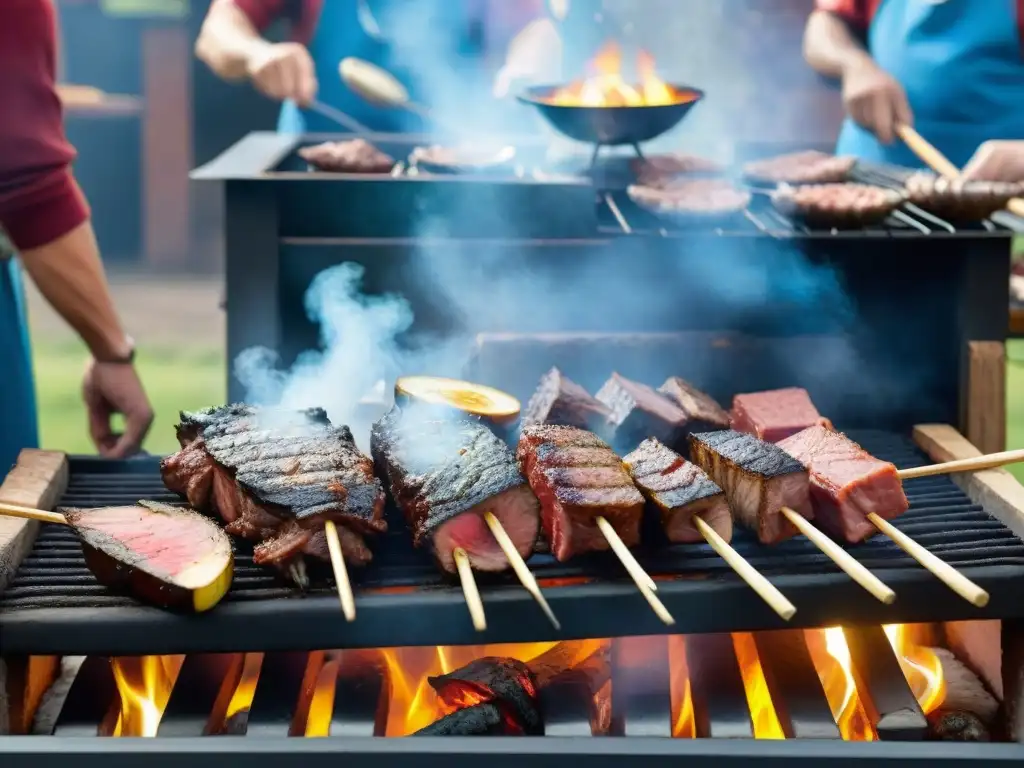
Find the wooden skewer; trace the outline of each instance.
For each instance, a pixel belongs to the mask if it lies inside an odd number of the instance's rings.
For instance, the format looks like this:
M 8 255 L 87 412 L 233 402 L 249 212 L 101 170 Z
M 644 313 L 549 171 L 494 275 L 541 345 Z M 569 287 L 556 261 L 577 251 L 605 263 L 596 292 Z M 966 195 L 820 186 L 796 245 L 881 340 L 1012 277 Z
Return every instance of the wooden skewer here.
M 869 513 L 866 518 L 907 553 L 959 595 L 977 607 L 985 607 L 989 601 L 989 596 L 986 591 L 968 579 L 953 567 L 946 563 L 875 513 Z
M 356 611 L 353 591 L 349 578 L 336 526 L 332 520 L 326 520 L 325 525 L 325 534 L 339 598 L 344 615 L 348 622 L 355 621 Z
M 4 503 L 0 502 L 0 516 L 12 517 L 25 519 L 36 520 L 41 522 L 54 523 L 63 525 L 67 525 L 67 522 L 62 514 L 26 507 Z
M 455 560 L 467 605 L 472 621 L 475 630 L 479 632 L 485 631 L 487 627 L 483 604 L 477 587 L 468 555 L 462 547 L 456 547 L 453 551 L 453 556 Z
M 897 134 L 919 159 L 940 175 L 949 178 L 957 178 L 960 174 L 960 170 L 935 147 L 910 126 L 899 124 L 895 127 Z M 1009 211 L 1018 216 L 1024 218 L 1024 198 L 1015 198 L 1010 200 L 1006 207 Z
M 613 550 L 629 573 L 638 584 L 643 581 L 651 591 L 657 591 L 657 586 L 653 579 L 649 576 L 626 546 L 609 522 L 602 516 L 597 516 L 596 521 L 599 528 Z
M 1013 463 L 1024 462 L 1024 449 L 1018 449 L 958 460 L 898 471 L 898 475 L 901 480 L 951 473 L 977 471 L 1005 466 Z
M 846 551 L 795 511 L 784 506 L 780 511 L 797 529 L 848 575 L 856 582 L 884 604 L 892 604 L 896 598 L 895 592 Z
M 486 522 L 496 540 L 508 559 L 511 566 L 524 587 L 534 598 L 556 630 L 560 630 L 560 623 L 557 619 L 540 589 L 539 584 L 498 519 L 492 512 L 486 511 L 484 517 Z
M 796 612 L 796 608 L 784 595 L 750 564 L 704 520 L 698 516 L 694 518 L 695 525 L 708 543 L 759 596 L 782 618 L 788 622 Z
M 639 590 L 659 618 L 667 625 L 675 625 L 674 618 L 656 595 L 654 582 L 635 559 L 608 521 L 602 516 L 597 516 L 596 521 L 599 528 L 622 563 L 634 581 Z

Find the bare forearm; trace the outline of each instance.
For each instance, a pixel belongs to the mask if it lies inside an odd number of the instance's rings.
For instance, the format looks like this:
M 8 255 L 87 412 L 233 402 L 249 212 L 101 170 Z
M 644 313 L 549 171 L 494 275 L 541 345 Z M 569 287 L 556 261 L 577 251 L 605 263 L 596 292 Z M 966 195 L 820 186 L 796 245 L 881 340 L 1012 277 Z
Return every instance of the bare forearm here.
M 869 54 L 844 21 L 835 15 L 824 11 L 815 11 L 811 15 L 806 26 L 803 47 L 805 59 L 811 67 L 824 76 L 839 79 L 848 69 L 861 63 L 870 58 Z
M 79 335 L 97 360 L 121 359 L 130 353 L 130 343 L 119 321 L 108 287 L 91 223 L 86 221 L 60 238 L 43 246 L 24 251 L 20 255 L 27 271 L 45 298 Z
M 204 22 L 195 46 L 196 56 L 209 66 L 213 72 L 223 79 L 231 81 L 243 80 L 247 75 L 248 64 L 251 59 L 270 44 L 264 40 L 245 14 L 229 0 L 216 0 Z

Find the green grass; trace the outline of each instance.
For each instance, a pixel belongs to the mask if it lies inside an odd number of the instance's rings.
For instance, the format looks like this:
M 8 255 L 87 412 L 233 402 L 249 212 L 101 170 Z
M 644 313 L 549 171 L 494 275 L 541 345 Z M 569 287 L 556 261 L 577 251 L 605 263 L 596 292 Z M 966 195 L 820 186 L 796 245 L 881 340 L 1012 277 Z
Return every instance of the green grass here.
M 223 401 L 225 396 L 225 365 L 222 349 L 215 347 L 175 348 L 159 349 L 150 347 L 139 353 L 138 366 L 157 416 L 144 448 L 153 454 L 168 453 L 177 448 L 172 427 L 180 410 L 203 407 Z M 81 377 L 86 356 L 83 346 L 76 343 L 54 343 L 36 338 L 34 349 L 42 446 L 77 453 L 92 453 L 93 448 L 88 435 L 86 418 L 79 394 Z M 1024 339 L 1008 343 L 1008 448 L 1024 448 Z M 1011 470 L 1024 482 L 1024 465 L 1018 465 Z
M 223 351 L 220 347 L 172 348 L 161 349 L 150 346 L 139 352 L 137 365 L 155 412 L 155 420 L 144 447 L 150 453 L 165 454 L 178 449 L 173 428 L 179 411 L 204 407 L 223 402 L 225 398 L 225 366 Z M 80 397 L 81 379 L 87 357 L 84 347 L 76 342 L 54 343 L 36 338 L 33 349 L 42 447 L 76 453 L 95 453 L 89 436 L 85 410 Z

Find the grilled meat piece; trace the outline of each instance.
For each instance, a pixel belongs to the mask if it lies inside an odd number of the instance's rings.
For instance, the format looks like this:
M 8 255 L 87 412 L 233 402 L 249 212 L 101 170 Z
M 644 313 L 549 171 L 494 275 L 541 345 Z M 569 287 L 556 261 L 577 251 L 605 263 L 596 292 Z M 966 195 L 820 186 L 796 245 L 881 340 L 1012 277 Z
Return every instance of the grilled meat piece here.
M 685 446 L 687 414 L 669 398 L 644 384 L 627 379 L 614 372 L 611 377 L 598 392 L 596 398 L 610 410 L 609 424 L 614 430 L 613 444 L 620 449 L 628 449 L 647 437 L 655 437 L 670 446 Z
M 451 708 L 467 706 L 482 702 L 492 702 L 502 709 L 505 721 L 515 726 L 519 733 L 529 735 L 543 735 L 543 722 L 538 708 L 537 695 L 537 683 L 529 667 L 516 659 L 500 657 L 484 657 L 450 673 L 427 678 L 443 703 Z
M 372 556 L 362 536 L 387 530 L 383 516 L 384 494 L 370 459 L 358 451 L 349 428 L 332 426 L 322 410 L 282 411 L 234 405 L 183 415 L 177 432 L 183 450 L 162 460 L 161 469 L 166 487 L 185 496 L 196 509 L 219 514 L 228 533 L 259 543 L 254 550 L 254 563 L 276 565 L 288 571 L 301 586 L 305 581 L 302 554 L 330 561 L 322 524 L 328 519 L 336 521 L 344 556 L 350 565 L 366 564 Z
M 910 202 L 939 217 L 953 222 L 969 222 L 982 221 L 1003 208 L 1014 198 L 1024 194 L 1024 184 L 1017 183 L 943 178 L 927 172 L 919 172 L 910 176 L 904 184 Z
M 522 430 L 516 454 L 523 472 L 540 501 L 542 522 L 552 553 L 562 562 L 576 554 L 609 549 L 609 545 L 597 526 L 596 517 L 604 516 L 628 547 L 639 543 L 644 500 L 632 482 L 621 461 L 608 444 L 592 433 L 574 427 L 554 425 L 529 425 Z
M 755 393 L 736 395 L 733 401 L 731 419 L 731 429 L 741 432 L 746 432 L 768 442 L 776 443 L 811 426 L 819 424 L 831 427 L 830 422 L 819 414 L 806 390 L 799 388 L 787 388 Z
M 657 188 L 667 183 L 677 180 L 681 177 L 714 175 L 721 174 L 724 170 L 723 166 L 709 159 L 697 156 L 678 153 L 672 154 L 648 155 L 643 158 L 636 158 L 631 161 L 630 165 L 635 175 L 636 182 L 641 185 Z
M 199 612 L 211 609 L 227 592 L 232 580 L 233 555 L 230 541 L 224 531 L 213 521 L 190 510 L 156 502 L 141 501 L 134 505 L 87 509 L 62 509 L 67 522 L 79 536 L 87 566 L 101 584 L 131 594 L 144 602 L 158 607 L 187 612 Z
M 386 174 L 391 172 L 395 165 L 395 159 L 363 139 L 355 139 L 347 141 L 329 141 L 316 145 L 300 148 L 297 154 L 318 170 L 328 172 L 362 174 Z
M 624 457 L 623 461 L 636 485 L 648 501 L 658 510 L 664 530 L 669 540 L 676 543 L 690 543 L 701 542 L 705 539 L 694 523 L 694 517 L 699 516 L 727 542 L 732 538 L 732 518 L 724 492 L 700 469 L 655 439 L 650 438 L 645 440 L 632 452 Z
M 811 226 L 830 228 L 858 228 L 881 223 L 906 200 L 906 194 L 896 190 L 859 183 L 833 183 L 780 188 L 772 193 L 771 200 L 776 209 L 788 216 L 798 217 Z
M 528 403 L 522 421 L 523 425 L 536 424 L 554 424 L 572 426 L 593 431 L 600 432 L 606 427 L 610 412 L 606 405 L 595 398 L 582 387 L 566 377 L 557 367 L 552 367 L 541 379 L 538 387 Z
M 750 193 L 737 188 L 725 179 L 679 179 L 673 180 L 663 180 L 658 186 L 631 185 L 626 189 L 631 200 L 639 206 L 656 214 L 680 219 L 726 219 L 741 213 L 750 204 L 752 197 Z
M 486 571 L 503 571 L 511 566 L 487 526 L 483 513 L 490 511 L 497 517 L 524 558 L 531 555 L 540 525 L 538 501 L 522 476 L 508 447 L 480 422 L 461 420 L 423 420 L 414 409 L 396 409 L 374 424 L 371 434 L 371 452 L 379 472 L 386 480 L 390 494 L 408 522 L 416 546 L 430 545 L 442 569 L 450 573 L 456 572 L 453 549 L 460 546 L 466 551 L 474 569 Z
M 851 543 L 861 542 L 878 532 L 866 517 L 870 512 L 886 519 L 896 518 L 910 507 L 894 465 L 875 458 L 844 434 L 818 424 L 787 438 L 777 445 L 810 469 L 811 494 L 816 519 L 821 527 L 833 537 Z
M 809 520 L 814 517 L 810 501 L 809 471 L 806 467 L 779 447 L 748 434 L 729 430 L 696 434 L 690 437 L 692 459 L 724 490 L 734 517 L 743 525 L 756 533 L 763 544 L 778 543 L 797 534 L 797 529 L 780 514 L 781 507 L 788 507 Z
M 669 377 L 657 391 L 667 397 L 683 410 L 687 417 L 687 433 L 728 429 L 730 425 L 730 415 L 714 399 L 680 377 Z
M 814 150 L 807 150 L 753 161 L 743 166 L 743 175 L 754 182 L 773 184 L 816 184 L 844 182 L 856 163 L 853 157 L 838 157 Z

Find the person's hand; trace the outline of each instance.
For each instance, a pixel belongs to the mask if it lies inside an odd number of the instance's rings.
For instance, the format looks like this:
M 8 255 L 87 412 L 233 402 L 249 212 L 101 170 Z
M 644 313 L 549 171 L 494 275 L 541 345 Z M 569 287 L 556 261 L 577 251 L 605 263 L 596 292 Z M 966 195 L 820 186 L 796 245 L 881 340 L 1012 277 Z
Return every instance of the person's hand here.
M 279 43 L 273 44 L 261 45 L 249 59 L 247 66 L 248 76 L 255 87 L 266 96 L 281 101 L 289 99 L 296 101 L 300 105 L 305 106 L 315 100 L 318 88 L 314 63 L 306 47 L 297 43 Z
M 883 144 L 891 144 L 896 137 L 896 129 L 899 124 L 913 125 L 913 117 L 906 94 L 900 83 L 867 56 L 848 68 L 843 75 L 843 100 L 847 112 L 855 122 L 874 133 Z
M 1024 140 L 994 140 L 983 143 L 962 171 L 962 178 L 972 180 L 1015 182 L 1024 181 Z
M 110 458 L 123 458 L 138 452 L 153 420 L 153 411 L 134 366 L 129 363 L 98 362 L 90 358 L 83 381 L 83 397 L 88 413 L 90 435 L 100 455 Z M 110 419 L 116 414 L 123 414 L 125 425 L 123 434 L 114 433 Z

